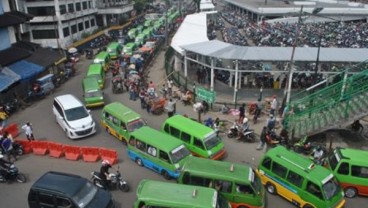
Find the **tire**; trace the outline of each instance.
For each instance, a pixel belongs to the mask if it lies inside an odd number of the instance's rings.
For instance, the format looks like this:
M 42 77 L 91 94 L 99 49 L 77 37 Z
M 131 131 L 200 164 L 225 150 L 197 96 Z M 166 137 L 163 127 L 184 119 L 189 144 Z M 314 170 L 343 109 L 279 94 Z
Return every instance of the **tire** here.
M 347 187 L 344 191 L 345 196 L 348 198 L 354 198 L 357 194 L 357 190 L 355 188 L 351 187 Z
M 307 204 L 302 207 L 304 208 L 314 208 L 314 207 L 308 204 Z
M 268 183 L 267 182 L 266 187 L 267 192 L 273 195 L 275 195 L 277 192 L 276 188 L 272 183 Z
M 24 152 L 23 148 L 18 148 L 16 151 L 16 155 L 20 156 L 24 154 Z
M 227 136 L 229 138 L 234 138 L 234 134 L 230 133 L 228 133 Z
M 247 206 L 242 206 L 244 205 L 237 207 L 238 208 L 250 208 Z
M 162 173 L 163 177 L 167 180 L 170 180 L 171 178 L 171 177 L 168 173 L 167 171 L 163 170 Z
M 138 157 L 135 161 L 139 166 L 143 167 L 143 163 L 141 159 L 139 158 Z
M 21 173 L 18 173 L 17 177 L 16 175 L 16 181 L 20 183 L 25 183 L 27 180 L 25 175 Z
M 129 186 L 126 182 L 126 184 L 120 184 L 120 182 L 118 186 L 120 190 L 124 192 L 128 192 L 129 190 Z

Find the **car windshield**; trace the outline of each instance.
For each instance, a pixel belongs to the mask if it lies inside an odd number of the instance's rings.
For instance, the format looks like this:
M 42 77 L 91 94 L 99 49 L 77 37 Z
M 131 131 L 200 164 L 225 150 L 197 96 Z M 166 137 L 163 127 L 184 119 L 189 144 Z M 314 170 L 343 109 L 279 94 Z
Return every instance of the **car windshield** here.
M 95 91 L 87 91 L 89 92 L 85 93 L 85 97 L 87 98 L 98 97 L 102 97 L 102 92 L 98 90 L 93 90 Z
M 337 150 L 335 150 L 332 155 L 331 153 L 329 157 L 328 156 L 329 162 L 329 164 L 332 170 L 336 170 L 335 169 L 339 162 L 341 157 L 340 156 Z
M 66 110 L 65 111 L 66 118 L 68 121 L 72 121 L 84 118 L 89 116 L 88 111 L 87 113 L 86 109 L 82 106 L 74 108 Z
M 340 188 L 335 178 L 331 178 L 331 179 L 324 184 L 323 184 L 322 188 L 325 196 L 326 196 L 326 200 L 329 200 L 336 195 L 340 193 Z
M 172 161 L 172 163 L 176 164 L 177 163 L 189 155 L 190 155 L 190 151 L 183 145 L 180 145 L 180 146 L 176 148 L 170 152 L 170 157 Z
M 95 196 L 97 192 L 98 191 L 96 186 L 89 182 L 87 182 L 78 192 L 73 198 L 73 199 L 78 205 L 78 207 L 82 208 L 86 207 Z
M 128 123 L 128 131 L 131 132 L 135 131 L 137 129 L 141 128 L 141 127 L 146 125 L 147 124 L 143 121 L 145 120 L 143 120 L 139 118 L 139 119 L 132 121 Z
M 252 186 L 255 190 L 258 194 L 261 190 L 262 186 L 261 181 L 259 177 L 254 171 L 253 169 L 253 171 L 254 177 L 252 181 Z
M 227 200 L 220 194 L 218 194 L 217 201 L 216 208 L 229 208 L 229 204 Z
M 217 134 L 213 132 L 213 134 L 212 134 L 206 138 L 205 139 L 204 141 L 206 149 L 209 150 L 211 149 L 221 142 L 221 138 L 216 135 Z

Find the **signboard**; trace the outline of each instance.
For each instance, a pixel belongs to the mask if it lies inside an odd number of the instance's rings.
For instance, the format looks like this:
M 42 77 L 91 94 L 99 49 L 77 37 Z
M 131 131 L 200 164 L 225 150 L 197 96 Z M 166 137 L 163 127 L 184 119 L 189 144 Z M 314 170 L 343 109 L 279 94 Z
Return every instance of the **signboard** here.
M 214 103 L 216 97 L 216 93 L 215 91 L 211 91 L 204 89 L 206 88 L 197 87 L 196 90 L 196 96 L 197 98 L 205 101 L 209 103 Z

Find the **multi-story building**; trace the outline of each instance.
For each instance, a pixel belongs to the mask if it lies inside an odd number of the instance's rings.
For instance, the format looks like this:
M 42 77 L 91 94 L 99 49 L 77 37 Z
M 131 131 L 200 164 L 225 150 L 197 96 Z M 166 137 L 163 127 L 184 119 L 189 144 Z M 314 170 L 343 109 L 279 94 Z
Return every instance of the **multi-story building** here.
M 127 0 L 9 0 L 12 1 L 16 1 L 20 11 L 25 10 L 23 11 L 34 16 L 34 17 L 30 22 L 29 27 L 24 27 L 23 32 L 29 32 L 31 41 L 40 44 L 45 47 L 60 48 L 65 48 L 70 45 L 75 41 L 90 34 L 100 26 L 106 26 L 113 23 L 118 24 L 123 17 L 127 15 L 129 17 L 134 5 Z

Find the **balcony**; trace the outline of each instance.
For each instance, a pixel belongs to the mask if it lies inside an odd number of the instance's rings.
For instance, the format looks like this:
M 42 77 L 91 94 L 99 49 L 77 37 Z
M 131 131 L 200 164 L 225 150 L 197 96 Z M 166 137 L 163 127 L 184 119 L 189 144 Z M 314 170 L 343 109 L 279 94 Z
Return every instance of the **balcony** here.
M 118 6 L 114 6 L 103 8 L 99 8 L 97 12 L 99 14 L 120 14 L 127 13 L 133 10 L 134 8 L 134 4 L 125 4 L 127 5 Z
M 60 20 L 62 21 L 66 21 L 72 19 L 77 19 L 84 16 L 92 15 L 98 12 L 96 8 L 91 8 L 93 9 L 81 10 L 83 11 L 78 11 L 71 13 L 66 13 L 60 16 Z M 31 23 L 44 22 L 53 22 L 57 21 L 57 17 L 52 15 L 50 16 L 36 16 L 30 21 Z

